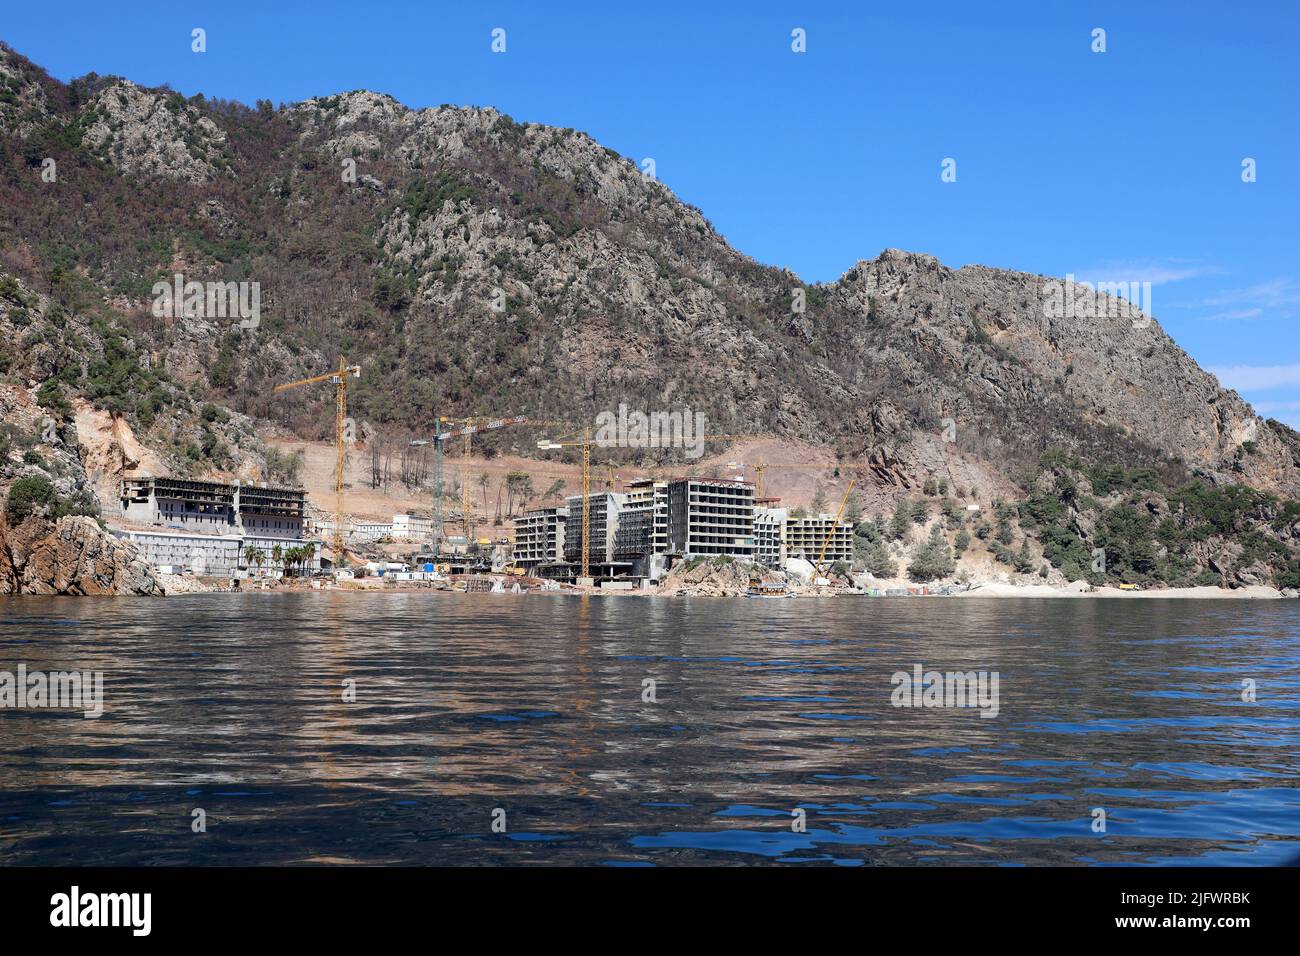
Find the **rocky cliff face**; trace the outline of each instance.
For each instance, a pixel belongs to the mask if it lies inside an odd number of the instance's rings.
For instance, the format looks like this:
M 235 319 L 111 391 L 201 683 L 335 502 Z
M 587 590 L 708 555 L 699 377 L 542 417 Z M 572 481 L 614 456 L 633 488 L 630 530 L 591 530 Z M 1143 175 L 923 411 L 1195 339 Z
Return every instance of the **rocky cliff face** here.
M 361 90 L 277 109 L 191 99 L 93 75 L 64 86 L 10 51 L 0 49 L 0 70 L 12 101 L 0 103 L 0 265 L 77 317 L 92 312 L 131 330 L 136 353 L 179 388 L 316 437 L 333 427 L 329 403 L 302 392 L 272 397 L 271 385 L 333 366 L 342 351 L 364 368 L 350 401 L 354 415 L 395 433 L 426 428 L 433 414 L 519 414 L 581 422 L 616 407 L 699 410 L 717 432 L 769 434 L 833 449 L 878 501 L 907 496 L 931 477 L 1001 493 L 1051 445 L 1094 460 L 1300 496 L 1300 435 L 1264 420 L 1195 364 L 1152 320 L 1108 301 L 1088 316 L 1052 312 L 1047 278 L 977 266 L 949 269 L 930 256 L 891 250 L 859 263 L 834 284 L 808 285 L 787 270 L 763 266 L 731 248 L 701 214 L 631 162 L 577 131 L 518 123 L 490 108 L 407 109 L 390 97 Z M 148 310 L 152 283 L 179 271 L 195 281 L 258 281 L 263 315 L 255 333 L 209 315 L 161 323 Z M 28 381 L 53 373 L 57 341 L 27 337 L 19 352 Z M 508 430 L 483 438 L 484 447 L 526 451 L 536 437 Z M 42 184 L 36 168 L 44 154 L 59 159 L 60 185 Z M 149 429 L 135 406 L 119 410 L 139 436 Z M 227 449 L 236 435 L 209 427 Z
M 0 594 L 99 595 L 163 595 L 163 586 L 133 546 L 102 530 L 92 517 L 66 516 L 54 521 L 32 516 L 13 528 L 0 521 Z
M 93 97 L 78 117 L 84 128 L 82 143 L 94 153 L 127 174 L 164 177 L 194 183 L 207 182 L 229 166 L 226 150 L 226 136 L 215 123 L 176 94 L 164 95 L 143 89 L 128 81 L 119 81 L 108 86 Z

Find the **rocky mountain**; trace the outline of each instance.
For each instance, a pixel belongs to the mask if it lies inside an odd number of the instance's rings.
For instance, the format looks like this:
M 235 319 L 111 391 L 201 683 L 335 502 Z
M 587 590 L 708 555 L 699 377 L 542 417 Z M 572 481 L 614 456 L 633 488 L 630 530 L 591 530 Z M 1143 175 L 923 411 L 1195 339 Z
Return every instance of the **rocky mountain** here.
M 862 478 L 869 501 L 888 502 L 918 493 L 929 479 L 1014 496 L 1049 447 L 1097 464 L 1153 469 L 1168 483 L 1244 484 L 1283 498 L 1300 496 L 1300 436 L 1280 423 L 1263 420 L 1183 352 L 1155 322 L 1119 301 L 1076 290 L 1085 312 L 1051 309 L 1049 278 L 973 265 L 952 270 L 928 255 L 891 250 L 856 264 L 835 283 L 807 284 L 786 269 L 761 265 L 731 247 L 703 216 L 636 165 L 580 132 L 519 122 L 490 108 L 409 109 L 382 93 L 358 91 L 277 107 L 192 98 L 94 74 L 62 84 L 9 48 L 0 47 L 0 265 L 0 318 L 8 348 L 0 372 L 15 388 L 58 389 L 107 410 L 176 469 L 264 473 L 265 457 L 252 425 L 265 420 L 315 438 L 330 433 L 333 410 L 316 395 L 270 393 L 273 384 L 323 371 L 344 354 L 364 367 L 350 408 L 379 432 L 405 437 L 426 430 L 435 415 L 522 414 L 582 423 L 623 403 L 637 410 L 701 410 L 713 432 L 766 434 L 829 449 Z M 161 314 L 156 283 L 257 283 L 261 311 L 253 323 L 205 308 Z M 484 448 L 527 450 L 536 436 L 508 430 L 484 438 Z

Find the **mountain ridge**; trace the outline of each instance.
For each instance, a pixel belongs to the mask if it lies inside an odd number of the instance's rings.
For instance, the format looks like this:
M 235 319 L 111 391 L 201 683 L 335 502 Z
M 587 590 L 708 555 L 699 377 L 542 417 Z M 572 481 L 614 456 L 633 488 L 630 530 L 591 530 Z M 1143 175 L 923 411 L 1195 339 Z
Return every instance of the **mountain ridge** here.
M 271 419 L 311 437 L 326 434 L 330 415 L 307 395 L 270 399 L 269 385 L 328 367 L 342 350 L 365 357 L 353 407 L 379 430 L 419 432 L 435 414 L 521 414 L 583 421 L 622 402 L 647 409 L 681 405 L 704 409 L 717 432 L 760 432 L 832 447 L 841 458 L 871 462 L 873 479 L 902 493 L 954 464 L 976 473 L 1030 467 L 1044 447 L 1175 470 L 1219 484 L 1239 481 L 1282 494 L 1300 495 L 1300 460 L 1294 431 L 1260 419 L 1236 393 L 1221 388 L 1153 321 L 1135 324 L 1126 304 L 1096 319 L 1049 319 L 1042 308 L 1045 277 L 970 263 L 954 270 L 928 254 L 891 249 L 855 263 L 835 282 L 806 284 L 788 269 L 761 264 L 729 245 L 699 210 L 584 133 L 516 121 L 490 107 L 407 108 L 388 95 L 362 90 L 255 109 L 92 74 L 62 85 L 10 50 L 0 50 L 0 117 L 6 196 L 19 213 L 5 221 L 5 270 L 37 288 L 65 258 L 80 276 L 49 283 L 52 297 L 74 307 L 102 292 L 111 318 L 134 332 L 156 366 L 255 419 Z M 198 280 L 260 280 L 266 314 L 255 337 L 203 319 L 163 328 L 148 315 L 148 289 L 174 269 Z M 40 152 L 67 168 L 53 197 L 38 194 Z M 21 211 L 39 198 L 53 222 L 41 227 Z M 67 177 L 84 175 L 78 209 L 63 194 Z M 87 250 L 86 220 L 97 215 L 101 248 Z M 519 446 L 526 438 L 487 437 L 485 448 Z M 109 215 L 114 201 L 136 215 Z

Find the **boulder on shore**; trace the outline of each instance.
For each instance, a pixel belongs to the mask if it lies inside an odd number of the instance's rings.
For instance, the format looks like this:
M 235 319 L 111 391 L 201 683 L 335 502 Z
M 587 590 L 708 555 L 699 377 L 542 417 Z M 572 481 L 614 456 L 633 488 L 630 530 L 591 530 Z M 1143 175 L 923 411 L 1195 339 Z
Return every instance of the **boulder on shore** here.
M 678 562 L 661 582 L 660 593 L 681 596 L 742 596 L 748 591 L 751 577 L 756 572 L 761 572 L 761 580 L 775 582 L 783 579 L 777 574 L 744 561 L 715 559 L 696 562 Z

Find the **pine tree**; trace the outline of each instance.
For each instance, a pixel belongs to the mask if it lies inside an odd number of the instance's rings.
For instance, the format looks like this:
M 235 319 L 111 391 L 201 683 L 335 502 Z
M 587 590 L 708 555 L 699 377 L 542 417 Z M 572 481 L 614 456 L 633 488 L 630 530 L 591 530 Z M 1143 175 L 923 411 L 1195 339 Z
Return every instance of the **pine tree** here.
M 857 557 L 866 571 L 877 578 L 891 578 L 897 575 L 897 568 L 888 551 L 883 541 L 878 540 L 865 543 L 858 553 Z
M 953 573 L 955 566 L 949 547 L 937 524 L 933 529 L 927 542 L 915 554 L 907 572 L 912 580 L 920 582 L 929 581 L 949 576 Z

